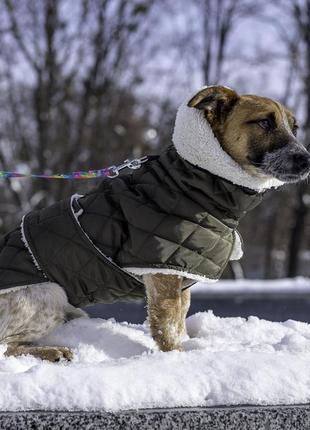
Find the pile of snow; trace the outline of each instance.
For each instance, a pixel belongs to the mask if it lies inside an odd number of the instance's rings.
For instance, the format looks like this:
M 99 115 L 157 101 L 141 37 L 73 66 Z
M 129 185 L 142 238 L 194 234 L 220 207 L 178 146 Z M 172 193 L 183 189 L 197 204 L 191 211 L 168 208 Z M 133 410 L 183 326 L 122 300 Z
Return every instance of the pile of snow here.
M 238 293 L 245 294 L 257 293 L 266 294 L 292 294 L 301 293 L 310 294 L 310 278 L 300 277 L 288 278 L 268 280 L 242 279 L 236 281 L 232 280 L 221 280 L 215 283 L 197 283 L 191 287 L 191 293 L 199 295 L 209 295 L 234 294 Z
M 218 318 L 210 311 L 193 315 L 187 319 L 188 337 L 183 342 L 184 352 L 174 352 L 164 353 L 157 350 L 146 325 L 136 325 L 100 319 L 84 319 L 74 320 L 55 330 L 42 344 L 70 346 L 74 351 L 74 359 L 71 363 L 62 362 L 54 364 L 27 356 L 16 358 L 3 356 L 6 347 L 1 345 L 0 364 L 0 410 L 21 410 L 34 409 L 57 410 L 96 410 L 100 409 L 112 411 L 137 408 L 255 404 L 282 404 L 305 403 L 310 401 L 310 325 L 292 320 L 282 323 L 271 322 L 252 317 L 248 319 L 238 318 Z

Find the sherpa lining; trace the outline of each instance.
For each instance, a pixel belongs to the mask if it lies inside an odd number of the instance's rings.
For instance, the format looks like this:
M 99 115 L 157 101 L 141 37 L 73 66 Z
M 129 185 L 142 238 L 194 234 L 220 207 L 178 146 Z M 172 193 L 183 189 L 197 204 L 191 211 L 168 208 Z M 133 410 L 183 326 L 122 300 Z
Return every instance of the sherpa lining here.
M 233 249 L 229 260 L 231 261 L 234 260 L 239 260 L 243 256 L 242 243 L 241 238 L 238 232 L 236 231 L 234 231 L 234 235 L 235 237 Z
M 198 282 L 210 283 L 211 282 L 216 282 L 219 280 L 217 279 L 212 279 L 199 275 L 184 271 L 166 268 L 145 268 L 129 267 L 125 267 L 127 268 L 122 268 L 125 270 L 136 275 L 142 276 L 146 274 L 154 274 L 159 273 L 169 275 L 175 275 L 185 277 L 194 280 Z
M 279 187 L 285 183 L 275 178 L 260 178 L 252 176 L 248 173 L 223 150 L 205 117 L 203 111 L 187 106 L 188 101 L 194 96 L 192 95 L 179 107 L 176 118 L 174 131 L 172 140 L 179 155 L 189 162 L 237 185 L 249 188 L 258 192 L 262 192 L 267 189 L 274 187 Z M 201 90 L 208 87 L 202 87 Z

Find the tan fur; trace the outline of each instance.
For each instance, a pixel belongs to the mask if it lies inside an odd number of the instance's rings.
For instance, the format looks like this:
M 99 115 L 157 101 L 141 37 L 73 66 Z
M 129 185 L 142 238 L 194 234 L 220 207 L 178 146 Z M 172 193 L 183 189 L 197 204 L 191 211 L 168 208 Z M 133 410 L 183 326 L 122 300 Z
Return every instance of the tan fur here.
M 263 118 L 273 113 L 275 117 L 277 132 L 280 133 L 287 132 L 285 125 L 286 122 L 291 124 L 292 128 L 294 122 L 292 114 L 279 103 L 267 98 L 249 95 L 241 96 L 222 128 L 222 144 L 224 149 L 245 169 L 254 173 L 255 169 L 249 162 L 247 158 L 249 154 L 248 140 L 252 137 L 257 140 L 258 144 L 263 150 L 267 151 L 272 144 L 273 140 L 266 140 L 264 136 L 264 131 L 253 124 L 249 125 L 249 121 L 256 120 L 258 117 Z
M 296 123 L 294 116 L 287 108 L 280 103 L 269 98 L 252 95 L 239 95 L 234 91 L 228 88 L 220 86 L 206 88 L 202 90 L 192 98 L 188 104 L 191 107 L 204 110 L 206 119 L 210 124 L 214 133 L 224 150 L 239 164 L 247 171 L 253 175 L 262 176 L 262 174 L 247 160 L 251 150 L 257 150 L 268 151 L 277 142 L 281 139 L 292 133 Z M 266 138 L 266 134 L 258 125 L 251 121 L 268 117 L 270 115 L 274 115 L 275 119 L 275 133 L 272 133 L 269 138 Z
M 182 293 L 182 278 L 174 275 L 167 275 L 158 274 L 154 275 L 145 275 L 143 278 L 145 284 L 147 297 L 148 309 L 148 319 L 150 326 L 152 336 L 162 351 L 181 350 L 180 339 L 186 334 L 185 321 L 186 316 L 190 303 L 190 293 L 189 288 Z

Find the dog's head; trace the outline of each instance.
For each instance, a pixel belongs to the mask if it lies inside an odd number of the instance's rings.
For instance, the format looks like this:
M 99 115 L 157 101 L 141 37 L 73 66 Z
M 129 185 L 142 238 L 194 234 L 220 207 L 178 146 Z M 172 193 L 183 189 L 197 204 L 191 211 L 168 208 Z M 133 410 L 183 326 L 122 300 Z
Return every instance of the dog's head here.
M 187 106 L 202 111 L 205 119 L 210 125 L 215 136 L 226 153 L 242 167 L 249 175 L 260 178 L 275 178 L 283 182 L 296 182 L 307 177 L 310 170 L 310 155 L 303 145 L 298 142 L 297 137 L 298 126 L 295 117 L 288 109 L 278 102 L 268 98 L 251 95 L 239 95 L 231 89 L 221 86 L 205 87 L 200 91 L 188 102 Z

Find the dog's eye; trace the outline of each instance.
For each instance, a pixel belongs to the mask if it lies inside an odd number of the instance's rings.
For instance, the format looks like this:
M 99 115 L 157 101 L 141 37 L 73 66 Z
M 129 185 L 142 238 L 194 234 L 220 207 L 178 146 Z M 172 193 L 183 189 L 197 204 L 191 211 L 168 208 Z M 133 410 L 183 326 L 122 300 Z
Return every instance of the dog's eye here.
M 271 128 L 271 124 L 269 119 L 263 119 L 258 121 L 257 120 L 257 124 L 262 128 L 265 130 L 270 130 Z
M 298 125 L 295 124 L 292 129 L 292 132 L 294 136 L 297 136 L 298 129 Z

